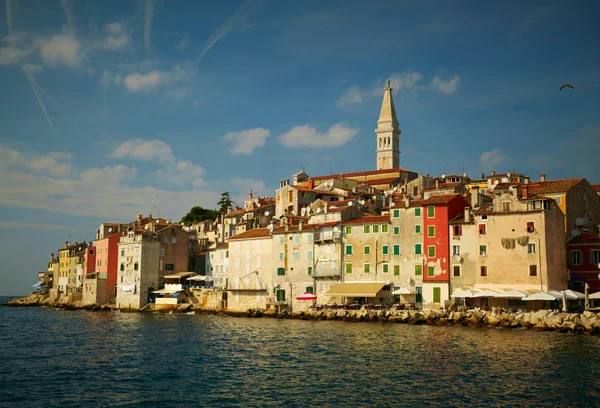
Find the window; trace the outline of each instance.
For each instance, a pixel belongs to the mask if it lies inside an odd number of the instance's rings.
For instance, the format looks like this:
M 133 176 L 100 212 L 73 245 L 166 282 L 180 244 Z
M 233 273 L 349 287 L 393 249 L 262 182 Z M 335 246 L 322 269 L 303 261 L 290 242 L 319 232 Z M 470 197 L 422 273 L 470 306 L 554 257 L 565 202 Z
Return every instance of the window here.
M 399 227 L 395 226 L 394 228 L 393 226 L 393 234 L 395 235 L 399 235 Z
M 483 256 L 487 255 L 487 249 L 486 245 L 480 245 L 479 250 L 480 255 L 485 255 Z
M 285 259 L 284 256 L 284 252 L 280 252 L 279 255 L 279 260 L 283 260 Z
M 370 263 L 365 263 L 364 265 L 363 272 L 366 273 L 370 273 Z
M 170 263 L 166 263 L 168 264 L 165 264 L 165 269 L 168 270 L 174 270 L 174 264 Z
M 125 252 L 123 249 L 121 252 L 121 256 L 125 256 Z
M 365 246 L 364 245 L 363 250 L 364 255 L 369 255 L 370 253 L 370 246 Z
M 427 271 L 427 276 L 430 277 L 434 277 L 435 275 L 435 267 L 431 266 L 428 266 Z
M 299 234 L 295 234 L 294 237 L 294 244 L 296 244 L 296 245 L 300 243 L 300 236 Z
M 160 270 L 164 270 L 164 267 L 163 262 L 164 262 L 161 258 L 160 263 L 159 267 L 160 265 Z
M 456 256 L 460 256 L 460 246 L 458 245 L 453 245 L 453 255 Z
M 461 236 L 462 234 L 462 226 L 460 225 L 454 225 L 453 228 L 453 236 Z M 468 221 L 467 219 L 466 221 Z
M 428 226 L 428 237 L 435 237 L 435 226 Z
M 347 235 L 351 235 L 352 233 L 352 227 L 350 226 L 346 226 L 345 229 L 345 234 Z
M 371 229 L 370 225 L 366 225 L 364 226 L 363 227 L 363 232 L 364 234 L 368 234 L 370 233 L 370 229 Z
M 572 265 L 581 265 L 582 263 L 582 251 L 578 250 L 571 250 L 569 254 L 569 264 Z
M 308 250 L 307 258 L 308 256 L 308 260 L 312 260 L 313 258 L 313 252 L 311 249 L 309 252 Z
M 310 277 L 312 274 L 313 267 L 308 267 L 307 269 L 307 273 Z
M 160 249 L 160 257 L 164 257 L 165 255 L 165 251 L 164 249 Z
M 389 265 L 386 263 L 384 263 L 383 266 L 383 273 L 388 273 L 389 271 Z
M 310 286 L 306 287 L 305 293 L 306 292 L 312 294 L 314 294 L 314 288 L 313 286 Z
M 122 262 L 120 265 L 120 271 L 124 271 L 124 265 Z
M 422 276 L 422 265 L 420 264 L 418 264 L 414 266 L 415 274 L 417 276 Z
M 388 226 L 387 224 L 383 224 L 382 226 L 381 224 L 381 232 L 384 233 L 388 233 Z
M 415 254 L 421 254 L 422 252 L 422 245 L 420 244 L 415 244 Z
M 382 248 L 382 254 L 384 255 L 388 255 L 389 253 L 389 246 L 387 245 L 383 245 Z
M 482 235 L 486 234 L 486 224 L 479 224 L 478 229 L 480 235 Z
M 434 246 L 428 246 L 428 257 L 432 258 L 436 256 L 436 247 Z
M 461 275 L 461 269 L 460 265 L 454 265 L 453 268 L 453 276 L 456 277 L 460 277 Z
M 535 244 L 534 243 L 531 243 L 527 244 L 527 253 L 530 254 L 535 254 L 536 252 Z
M 285 290 L 281 289 L 277 289 L 276 292 L 276 298 L 277 302 L 285 302 L 286 298 L 285 294 Z
M 285 268 L 277 268 L 277 276 L 285 276 Z
M 293 254 L 294 261 L 299 261 L 300 256 L 300 252 L 298 251 L 294 251 Z
M 416 226 L 415 224 L 415 232 L 416 234 L 420 234 L 421 232 L 421 225 L 417 224 Z
M 394 276 L 399 276 L 400 274 L 400 265 L 394 265 Z
M 134 264 L 134 269 L 136 272 L 139 268 L 139 266 L 137 262 Z
M 422 303 L 422 287 L 415 287 L 416 291 L 416 302 L 418 303 Z
M 502 211 L 506 212 L 510 212 L 511 210 L 511 203 L 509 201 L 506 201 L 502 202 Z
M 537 276 L 537 265 L 529 265 L 529 276 Z
M 346 247 L 345 251 L 346 255 L 352 255 L 352 245 L 346 245 Z
M 307 239 L 308 243 L 312 243 L 313 241 L 313 235 L 314 234 L 310 233 L 307 235 Z
M 352 263 L 346 263 L 345 268 L 345 270 L 347 274 L 351 274 L 352 272 Z
M 535 231 L 535 226 L 534 222 L 527 222 L 527 226 L 526 231 L 529 233 L 534 233 Z
M 400 213 L 399 209 L 394 209 L 393 212 L 393 216 L 394 218 L 398 218 L 401 216 L 399 215 Z
M 434 287 L 433 290 L 433 302 L 436 303 L 440 303 L 441 299 L 441 288 L 437 287 Z
M 428 206 L 427 209 L 427 217 L 430 218 L 434 218 L 435 216 L 435 207 L 433 206 Z
M 480 269 L 480 276 L 485 277 L 487 276 L 487 266 L 481 266 Z
M 372 227 L 372 231 L 375 235 L 375 233 L 379 233 L 379 225 L 373 225 Z
M 600 264 L 600 250 L 591 250 L 590 253 L 590 264 L 592 265 L 596 265 Z
M 415 208 L 414 213 L 415 216 L 421 216 L 421 209 L 419 208 Z
M 399 244 L 395 244 L 393 247 L 393 254 L 396 255 L 400 255 L 400 246 Z
M 94 250 L 90 250 L 89 253 L 90 255 L 94 255 Z

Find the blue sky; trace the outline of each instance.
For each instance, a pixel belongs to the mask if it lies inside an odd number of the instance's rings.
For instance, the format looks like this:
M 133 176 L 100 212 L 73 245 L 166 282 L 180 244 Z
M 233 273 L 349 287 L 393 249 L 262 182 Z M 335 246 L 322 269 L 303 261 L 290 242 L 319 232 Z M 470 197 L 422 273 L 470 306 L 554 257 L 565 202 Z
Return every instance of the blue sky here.
M 278 183 L 304 166 L 308 174 L 368 170 L 375 167 L 375 130 L 385 77 L 391 76 L 401 130 L 401 166 L 433 175 L 465 169 L 470 175 L 515 169 L 536 178 L 543 172 L 550 178 L 583 177 L 600 184 L 600 55 L 598 51 L 600 3 L 593 1 L 497 2 L 303 1 L 299 2 L 261 1 L 45 1 L 5 0 L 0 20 L 0 235 L 1 239 L 0 295 L 25 295 L 49 257 L 65 240 L 90 239 L 101 221 L 126 221 L 149 212 L 177 220 L 194 204 L 214 208 L 221 192 L 229 191 L 240 204 L 251 188 L 255 193 L 273 196 Z M 576 89 L 557 90 L 563 83 L 572 83 Z

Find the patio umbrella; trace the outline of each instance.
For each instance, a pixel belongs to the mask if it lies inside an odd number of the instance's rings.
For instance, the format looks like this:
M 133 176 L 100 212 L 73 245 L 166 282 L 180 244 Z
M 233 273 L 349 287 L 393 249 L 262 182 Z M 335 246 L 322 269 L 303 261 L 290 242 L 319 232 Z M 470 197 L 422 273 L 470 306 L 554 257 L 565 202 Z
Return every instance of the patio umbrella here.
M 594 293 L 588 296 L 588 299 L 600 299 L 600 292 L 595 292 L 597 293 Z
M 498 293 L 493 297 L 498 298 L 515 298 L 520 299 L 528 295 L 528 293 L 516 290 L 510 290 L 510 291 Z
M 586 282 L 585 287 L 585 310 L 588 310 L 590 306 L 589 297 L 589 286 Z
M 527 301 L 544 300 L 551 301 L 556 300 L 562 297 L 562 296 L 558 294 L 554 294 L 547 292 L 538 292 L 522 298 L 522 300 Z
M 406 288 L 402 288 L 392 292 L 392 295 L 404 295 L 417 294 Z
M 486 290 L 484 291 L 475 293 L 472 297 L 474 298 L 483 297 L 494 297 L 501 292 L 490 290 Z
M 305 293 L 296 297 L 296 300 L 316 300 L 317 298 L 317 296 L 308 292 L 305 292 Z
M 476 292 L 474 292 L 471 290 L 456 290 L 451 296 L 451 297 L 456 298 L 469 298 L 473 297 Z

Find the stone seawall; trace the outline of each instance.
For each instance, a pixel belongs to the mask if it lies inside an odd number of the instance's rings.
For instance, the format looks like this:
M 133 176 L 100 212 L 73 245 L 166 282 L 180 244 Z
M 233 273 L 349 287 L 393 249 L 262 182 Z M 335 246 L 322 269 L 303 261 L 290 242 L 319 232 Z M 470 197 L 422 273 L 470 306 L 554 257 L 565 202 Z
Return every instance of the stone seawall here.
M 207 309 L 198 309 L 196 305 L 194 309 L 196 314 L 213 314 L 236 317 L 293 319 L 304 320 L 317 320 L 363 322 L 382 322 L 412 324 L 417 325 L 421 324 L 481 327 L 498 327 L 510 329 L 529 329 L 541 331 L 554 331 L 566 333 L 600 334 L 600 313 L 589 311 L 581 313 L 565 313 L 547 310 L 532 312 L 509 313 L 503 312 L 474 310 L 462 311 L 438 310 L 395 310 L 391 311 L 349 310 L 327 310 L 323 311 L 283 312 L 268 311 L 251 309 L 245 312 L 233 312 L 225 310 Z M 47 295 L 40 295 L 34 294 L 24 298 L 14 299 L 3 304 L 3 306 L 40 306 L 55 307 L 71 310 L 85 310 L 98 311 L 114 309 L 110 306 L 86 305 L 78 301 L 70 303 L 66 297 L 52 298 Z M 193 313 L 191 304 L 163 306 L 157 305 L 148 305 L 140 310 L 121 310 L 133 312 Z

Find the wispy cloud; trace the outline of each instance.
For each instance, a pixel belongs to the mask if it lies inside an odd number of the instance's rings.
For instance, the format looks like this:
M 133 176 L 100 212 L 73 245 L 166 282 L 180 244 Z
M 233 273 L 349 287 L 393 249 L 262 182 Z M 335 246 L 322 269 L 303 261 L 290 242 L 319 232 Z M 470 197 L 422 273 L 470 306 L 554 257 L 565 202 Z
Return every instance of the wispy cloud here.
M 105 36 L 95 43 L 97 48 L 106 50 L 115 51 L 129 50 L 132 48 L 131 37 L 128 27 L 122 23 L 114 22 L 105 25 L 103 29 Z
M 342 96 L 338 98 L 336 102 L 338 106 L 342 107 L 351 104 L 355 104 L 363 102 L 366 95 L 365 91 L 360 89 L 358 86 L 353 86 L 346 91 Z
M 80 65 L 84 57 L 84 54 L 81 46 L 81 42 L 73 35 L 69 33 L 62 33 L 52 36 L 49 40 L 45 41 L 41 48 L 41 56 L 44 63 L 52 67 L 63 65 L 71 67 L 76 67 Z
M 146 47 L 147 54 L 151 53 L 150 52 L 151 46 L 151 40 L 152 22 L 154 15 L 154 0 L 147 0 L 146 3 L 145 17 L 144 32 L 144 39 Z
M 483 168 L 488 169 L 493 169 L 501 163 L 504 159 L 503 153 L 500 148 L 495 148 L 495 149 L 481 153 L 479 158 L 480 164 Z
M 75 30 L 75 19 L 73 11 L 70 4 L 68 0 L 60 0 L 60 4 L 65 14 L 69 31 L 74 32 Z
M 206 54 L 218 41 L 237 28 L 249 15 L 252 12 L 259 9 L 262 5 L 262 0 L 245 0 L 228 18 L 219 28 L 212 33 L 206 42 L 200 54 L 193 63 L 198 64 Z
M 189 46 L 190 40 L 189 34 L 186 31 L 183 36 L 180 42 L 177 44 L 176 49 L 177 51 L 181 52 L 183 51 Z
M 70 153 L 53 152 L 42 156 L 34 156 L 26 162 L 27 167 L 34 171 L 41 172 L 55 176 L 65 176 L 71 173 L 71 166 L 70 162 L 73 157 Z
M 451 79 L 445 81 L 441 79 L 437 76 L 432 80 L 430 84 L 431 88 L 435 89 L 442 93 L 446 95 L 450 95 L 457 91 L 458 86 L 460 81 L 460 77 L 458 75 L 454 75 Z
M 12 8 L 12 0 L 5 0 L 5 4 L 6 18 L 7 29 L 9 37 L 12 36 L 13 30 Z
M 17 229 L 24 228 L 32 229 L 53 230 L 71 230 L 72 228 L 68 226 L 62 225 L 45 224 L 31 223 L 18 222 L 0 221 L 0 228 L 12 228 L 10 229 L 17 228 Z
M 192 71 L 186 69 L 179 65 L 175 65 L 171 71 L 165 71 L 155 70 L 145 73 L 136 72 L 123 77 L 122 81 L 127 91 L 132 93 L 145 92 L 150 92 L 161 86 L 174 84 L 182 81 L 189 80 L 195 73 Z M 112 82 L 106 80 L 108 76 L 103 82 L 105 84 L 109 84 Z
M 223 141 L 230 143 L 230 146 L 228 150 L 231 154 L 237 155 L 242 154 L 252 154 L 254 149 L 264 145 L 271 132 L 267 129 L 263 128 L 259 128 L 249 129 L 238 132 L 232 132 L 225 134 L 222 138 Z
M 347 127 L 343 121 L 334 125 L 326 133 L 319 132 L 314 128 L 307 125 L 299 126 L 295 126 L 290 130 L 279 137 L 279 140 L 284 146 L 292 148 L 307 147 L 321 147 L 325 148 L 336 147 L 346 144 L 357 134 L 359 130 Z

